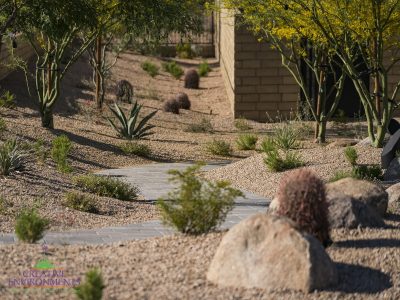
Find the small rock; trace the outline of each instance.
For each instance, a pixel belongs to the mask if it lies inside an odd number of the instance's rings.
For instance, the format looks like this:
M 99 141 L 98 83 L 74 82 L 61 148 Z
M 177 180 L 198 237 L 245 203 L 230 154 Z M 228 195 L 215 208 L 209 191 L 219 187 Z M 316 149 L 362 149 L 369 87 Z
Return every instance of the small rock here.
M 400 182 L 389 187 L 386 191 L 388 193 L 389 203 L 390 204 L 388 204 L 391 210 L 399 210 L 400 208 Z
M 344 198 L 348 196 L 355 200 L 360 201 L 368 205 L 378 212 L 379 215 L 383 217 L 386 213 L 388 205 L 388 195 L 383 187 L 369 181 L 355 179 L 353 178 L 345 178 L 334 182 L 326 184 L 326 188 L 327 198 L 333 198 L 337 199 Z
M 293 222 L 285 218 L 263 214 L 256 214 L 233 227 L 223 238 L 212 261 L 206 278 L 217 285 L 250 288 L 254 287 L 269 290 L 280 290 L 284 289 L 299 290 L 306 292 L 323 289 L 338 284 L 338 274 L 335 266 L 319 241 L 309 235 L 300 233 L 296 228 Z
M 339 139 L 341 140 L 337 140 L 327 145 L 327 148 L 341 147 L 345 147 L 352 146 L 357 144 L 357 141 L 353 139 Z

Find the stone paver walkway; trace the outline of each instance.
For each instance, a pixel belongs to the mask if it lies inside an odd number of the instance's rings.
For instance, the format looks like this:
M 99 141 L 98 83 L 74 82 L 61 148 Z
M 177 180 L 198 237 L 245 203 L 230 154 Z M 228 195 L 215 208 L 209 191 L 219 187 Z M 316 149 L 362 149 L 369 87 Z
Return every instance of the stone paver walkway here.
M 133 224 L 115 227 L 110 227 L 88 230 L 79 230 L 56 233 L 52 232 L 47 233 L 42 242 L 50 244 L 102 244 L 127 241 L 174 234 L 175 231 L 164 226 L 159 220 L 155 220 L 137 224 Z M 138 167 L 107 170 L 98 173 L 101 175 L 108 175 L 118 177 L 138 186 L 146 200 L 153 202 L 161 196 L 165 195 L 175 187 L 168 181 L 169 175 L 166 173 L 171 169 L 176 169 L 183 170 L 191 164 L 189 163 L 155 163 Z M 229 228 L 236 224 L 245 218 L 253 214 L 261 211 L 265 211 L 270 201 L 260 196 L 244 191 L 245 197 L 236 199 L 234 208 L 229 214 L 224 224 L 220 228 Z M 0 234 L 0 244 L 11 244 L 17 241 L 14 234 Z M 208 170 L 226 165 L 229 162 L 219 162 L 217 163 L 208 163 L 202 170 Z

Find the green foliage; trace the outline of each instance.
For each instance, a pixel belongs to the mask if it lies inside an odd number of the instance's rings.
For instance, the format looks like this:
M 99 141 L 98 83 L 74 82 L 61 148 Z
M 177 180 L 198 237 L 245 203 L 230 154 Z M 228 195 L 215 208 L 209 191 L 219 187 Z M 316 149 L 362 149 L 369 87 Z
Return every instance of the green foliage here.
M 276 149 L 276 147 L 274 139 L 270 137 L 265 137 L 261 143 L 261 151 L 268 153 Z
M 65 200 L 64 205 L 67 207 L 80 211 L 88 213 L 93 213 L 95 214 L 99 212 L 98 208 L 97 207 L 96 199 L 87 195 L 83 193 L 73 192 L 67 192 L 65 196 Z
M 225 156 L 231 156 L 232 152 L 232 149 L 230 144 L 222 140 L 214 139 L 206 145 L 206 150 L 210 153 L 214 155 Z
M 345 156 L 345 157 L 349 163 L 353 166 L 355 166 L 357 164 L 357 160 L 358 156 L 356 149 L 353 147 L 346 147 L 344 152 Z
M 72 143 L 66 135 L 62 135 L 55 138 L 52 143 L 51 156 L 53 160 L 56 164 L 58 170 L 63 173 L 68 173 L 72 172 L 72 168 L 69 164 L 67 158 L 70 153 L 72 149 Z
M 164 70 L 165 71 L 169 73 L 176 79 L 180 79 L 184 73 L 183 69 L 174 61 L 170 61 L 172 62 L 163 63 L 162 65 Z
M 198 71 L 200 77 L 204 77 L 208 75 L 208 73 L 212 71 L 212 69 L 209 65 L 207 61 L 203 61 L 199 66 Z
M 244 134 L 239 136 L 236 142 L 239 150 L 255 150 L 257 141 L 258 141 L 258 137 L 256 135 L 250 134 Z
M 120 123 L 120 127 L 117 127 L 114 122 L 111 118 L 107 118 L 110 124 L 119 134 L 122 137 L 129 140 L 136 139 L 140 139 L 153 134 L 150 130 L 156 126 L 151 125 L 147 125 L 148 121 L 158 112 L 156 111 L 152 112 L 146 116 L 139 122 L 139 114 L 142 107 L 136 101 L 131 110 L 128 118 L 117 104 L 114 104 L 114 108 L 110 106 L 110 109 Z
M 180 183 L 180 187 L 174 191 L 169 193 L 167 199 L 161 198 L 158 200 L 157 204 L 161 211 L 162 218 L 164 223 L 174 227 L 182 233 L 191 234 L 201 234 L 209 232 L 213 230 L 225 220 L 227 214 L 233 207 L 235 198 L 243 195 L 241 191 L 231 188 L 227 182 L 221 181 L 214 183 L 196 177 L 196 173 L 203 166 L 199 164 L 188 168 L 184 171 L 174 170 L 168 171 L 172 176 L 171 181 L 175 183 Z
M 0 135 L 5 131 L 7 130 L 7 126 L 5 121 L 4 119 L 0 117 Z
M 264 159 L 264 162 L 271 171 L 276 172 L 280 172 L 301 167 L 305 165 L 300 156 L 300 155 L 293 151 L 290 151 L 284 152 L 284 156 L 281 155 L 277 149 L 274 150 L 270 151 L 269 151 Z
M 49 224 L 49 220 L 40 217 L 34 209 L 24 209 L 19 215 L 16 221 L 15 232 L 19 240 L 29 243 L 35 243 L 43 237 L 44 231 L 48 228 Z
M 199 123 L 193 123 L 188 125 L 186 129 L 187 132 L 200 133 L 213 133 L 214 131 L 213 125 L 209 119 L 203 117 Z
M 34 143 L 33 148 L 38 161 L 42 163 L 44 163 L 48 157 L 49 154 L 47 150 L 45 145 L 45 141 L 41 139 L 39 139 Z
M 291 126 L 287 124 L 280 126 L 275 130 L 275 136 L 274 141 L 276 145 L 279 149 L 286 150 L 294 149 L 299 148 L 300 144 L 297 139 L 297 131 Z
M 142 69 L 148 73 L 151 77 L 156 77 L 154 76 L 159 75 L 159 67 L 153 63 L 148 60 L 145 60 L 141 65 Z
M 234 121 L 234 125 L 238 130 L 243 131 L 251 130 L 252 128 L 249 124 L 247 120 L 244 117 L 240 117 Z
M 151 154 L 151 150 L 147 145 L 135 142 L 128 142 L 121 145 L 120 144 L 120 149 L 122 150 L 124 154 L 129 155 L 134 155 L 144 157 L 149 157 Z
M 279 205 L 276 214 L 290 219 L 298 225 L 300 230 L 304 231 L 318 239 L 326 247 L 330 242 L 328 216 L 328 205 L 326 201 L 324 182 L 320 179 L 311 171 L 307 169 L 300 169 L 291 172 L 281 181 L 277 195 Z
M 177 56 L 182 59 L 189 59 L 193 58 L 194 54 L 194 53 L 191 47 L 190 43 L 178 43 L 176 47 Z
M 0 175 L 8 176 L 12 172 L 21 168 L 26 160 L 26 153 L 22 150 L 21 150 L 19 145 L 15 139 L 1 143 L 0 148 Z
M 12 108 L 15 107 L 15 97 L 11 92 L 7 91 L 6 91 L 0 96 L 0 107 Z
M 75 288 L 75 293 L 78 299 L 83 300 L 101 300 L 103 296 L 103 291 L 105 287 L 101 272 L 97 269 L 93 269 L 88 271 L 85 275 L 85 281 L 81 283 L 78 287 Z
M 381 167 L 378 165 L 369 165 L 371 166 L 365 165 L 358 165 L 353 167 L 352 173 L 352 177 L 357 179 L 372 180 L 383 180 L 383 176 Z
M 333 176 L 329 179 L 329 182 L 334 182 L 345 178 L 352 177 L 352 172 L 340 170 L 338 171 L 336 171 Z
M 98 176 L 90 174 L 91 175 L 84 175 L 78 176 L 73 178 L 73 182 L 83 190 L 83 191 L 96 194 L 96 195 L 101 196 L 115 198 L 120 200 L 127 201 L 136 200 L 138 196 L 139 191 L 137 187 L 132 186 L 129 184 L 114 178 L 103 176 Z

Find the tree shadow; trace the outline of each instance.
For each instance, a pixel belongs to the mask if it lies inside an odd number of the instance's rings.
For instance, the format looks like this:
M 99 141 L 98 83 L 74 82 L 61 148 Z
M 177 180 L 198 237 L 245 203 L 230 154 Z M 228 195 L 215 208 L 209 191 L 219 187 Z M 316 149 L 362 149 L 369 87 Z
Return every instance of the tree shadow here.
M 342 263 L 335 263 L 339 274 L 339 285 L 336 287 L 327 290 L 335 292 L 352 293 L 373 294 L 381 292 L 391 287 L 392 287 L 390 276 L 378 270 L 362 266 Z
M 359 240 L 351 240 L 339 241 L 334 243 L 334 247 L 345 248 L 387 248 L 400 247 L 400 239 L 361 239 Z

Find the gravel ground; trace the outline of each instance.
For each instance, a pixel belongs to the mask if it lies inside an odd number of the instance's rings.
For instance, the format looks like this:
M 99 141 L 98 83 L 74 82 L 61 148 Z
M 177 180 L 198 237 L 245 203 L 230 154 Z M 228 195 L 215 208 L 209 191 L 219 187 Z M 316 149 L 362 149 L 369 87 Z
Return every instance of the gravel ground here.
M 197 237 L 187 237 L 180 235 L 105 246 L 49 246 L 47 258 L 58 268 L 62 268 L 66 278 L 80 278 L 90 268 L 99 267 L 104 277 L 106 286 L 104 299 L 400 299 L 400 236 L 399 232 L 400 216 L 396 216 L 389 222 L 393 229 L 381 230 L 334 231 L 333 238 L 336 244 L 328 249 L 328 253 L 337 264 L 340 276 L 340 284 L 331 290 L 316 292 L 307 295 L 299 292 L 287 291 L 280 291 L 269 293 L 259 289 L 220 288 L 206 281 L 205 275 L 212 258 L 224 233 L 215 233 Z M 9 280 L 20 277 L 20 273 L 33 267 L 37 261 L 43 258 L 42 249 L 39 245 L 14 245 L 0 248 L 0 262 L 2 266 L 0 273 L 0 293 L 2 299 L 73 299 L 73 291 L 69 289 L 28 289 L 8 288 Z

